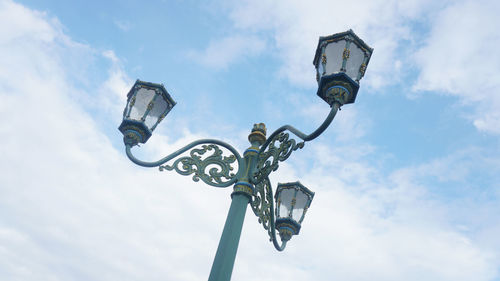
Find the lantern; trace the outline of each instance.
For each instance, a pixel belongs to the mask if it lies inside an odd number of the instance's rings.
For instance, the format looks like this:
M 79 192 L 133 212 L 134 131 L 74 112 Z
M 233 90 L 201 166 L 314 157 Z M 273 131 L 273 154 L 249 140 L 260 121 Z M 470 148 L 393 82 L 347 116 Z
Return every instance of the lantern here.
M 118 129 L 123 133 L 125 144 L 133 146 L 139 143 L 145 143 L 149 138 L 156 127 L 163 119 L 173 107 L 176 103 L 171 97 L 162 84 L 151 83 L 137 80 L 127 95 L 127 103 L 123 115 L 123 120 Z
M 297 181 L 298 182 L 284 183 L 278 183 L 278 185 L 275 196 L 276 204 L 276 228 L 280 235 L 282 241 L 289 241 L 293 235 L 297 235 L 300 230 L 302 222 L 314 196 L 314 193 Z
M 359 88 L 359 81 L 364 75 L 373 50 L 356 35 L 351 29 L 347 31 L 320 38 L 313 63 L 317 71 L 316 78 L 318 82 L 318 89 L 317 94 L 331 106 L 337 102 L 341 105 L 354 102 Z

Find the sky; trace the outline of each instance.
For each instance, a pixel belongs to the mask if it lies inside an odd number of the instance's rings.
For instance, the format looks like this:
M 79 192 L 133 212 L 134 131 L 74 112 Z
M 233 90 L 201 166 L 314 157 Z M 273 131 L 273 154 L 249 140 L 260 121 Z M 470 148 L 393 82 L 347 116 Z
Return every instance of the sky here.
M 119 127 L 127 93 L 136 79 L 163 84 L 177 103 L 146 144 L 134 149 L 140 159 L 156 160 L 199 138 L 216 138 L 230 143 L 242 153 L 249 145 L 247 138 L 254 123 L 265 122 L 269 133 L 288 123 L 307 133 L 312 132 L 328 114 L 329 106 L 316 95 L 317 85 L 312 62 L 319 37 L 353 29 L 374 51 L 354 104 L 345 105 L 325 133 L 296 152 L 271 175 L 271 183 L 299 181 L 316 193 L 298 236 L 294 236 L 283 253 L 275 250 L 251 209 L 247 210 L 232 280 L 336 280 L 351 281 L 434 280 L 473 281 L 500 280 L 500 65 L 499 0 L 397 0 L 315 1 L 214 0 L 112 1 L 0 0 L 0 196 L 0 280 L 207 280 L 231 200 L 231 188 L 215 188 L 172 172 L 138 166 L 127 160 Z

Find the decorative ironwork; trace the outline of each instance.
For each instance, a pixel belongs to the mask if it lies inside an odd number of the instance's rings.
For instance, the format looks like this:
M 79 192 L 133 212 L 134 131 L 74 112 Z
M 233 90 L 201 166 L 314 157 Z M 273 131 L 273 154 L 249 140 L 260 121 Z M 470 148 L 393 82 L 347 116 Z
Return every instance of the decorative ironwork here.
M 337 102 L 343 105 L 343 104 L 347 103 L 350 97 L 349 91 L 344 87 L 340 86 L 331 86 L 326 93 L 326 99 L 327 103 L 332 104 L 336 102 Z
M 234 187 L 233 190 L 233 194 L 236 193 L 241 193 L 246 195 L 249 197 L 251 197 L 252 196 L 254 192 L 253 187 L 252 185 L 246 182 L 237 182 Z
M 291 154 L 294 150 L 300 149 L 304 147 L 304 142 L 297 143 L 294 139 L 290 138 L 288 133 L 281 132 L 274 137 L 270 142 L 267 148 L 267 150 L 260 153 L 256 168 L 256 173 L 254 174 L 254 178 L 253 182 L 258 183 L 264 180 L 272 171 L 276 171 L 278 169 L 280 161 L 285 161 Z
M 237 160 L 236 155 L 222 156 L 223 152 L 216 144 L 210 144 L 208 145 L 204 145 L 200 148 L 196 148 L 191 150 L 188 156 L 181 157 L 174 161 L 173 165 L 160 165 L 159 167 L 160 171 L 167 170 L 174 170 L 178 173 L 185 176 L 193 174 L 192 180 L 196 182 L 200 180 L 212 186 L 226 186 L 235 176 L 235 174 L 231 172 L 235 169 L 230 165 Z M 210 151 L 214 151 L 210 156 L 203 157 L 205 153 Z
M 258 217 L 258 221 L 263 227 L 267 232 L 269 236 L 269 241 L 273 242 L 273 244 L 278 251 L 283 251 L 286 246 L 288 240 L 283 240 L 282 238 L 281 244 L 278 242 L 276 233 L 275 216 L 275 210 L 273 198 L 273 192 L 271 184 L 269 178 L 265 177 L 263 180 L 256 184 L 250 205 L 255 215 Z
M 360 85 L 351 83 L 349 79 L 346 74 L 340 73 L 342 74 L 335 74 L 328 77 L 327 81 L 322 81 L 322 85 L 318 90 L 318 95 L 331 106 L 336 102 L 340 102 L 341 105 L 354 102 L 355 97 L 354 93 L 356 93 Z
M 367 63 L 362 63 L 359 70 L 360 76 L 361 77 L 363 77 L 365 73 L 367 65 L 365 64 Z
M 261 181 L 257 184 L 255 184 L 254 194 L 253 194 L 251 203 L 251 207 L 254 213 L 258 218 L 258 222 L 267 230 L 270 236 L 270 240 L 272 240 L 272 230 L 270 226 L 270 222 L 271 214 L 274 210 L 273 203 L 273 196 L 269 179 L 266 177 Z
M 344 56 L 342 56 L 344 60 L 348 59 L 350 55 L 350 50 L 349 50 L 346 48 L 344 48 L 343 55 Z
M 131 144 L 135 144 L 141 142 L 142 138 L 136 133 L 129 131 L 124 135 L 124 139 L 126 143 Z
M 266 134 L 267 130 L 265 124 L 263 123 L 257 123 L 259 124 L 254 124 L 252 131 L 249 135 L 248 138 L 249 142 L 253 144 L 255 142 L 261 145 L 266 141 Z

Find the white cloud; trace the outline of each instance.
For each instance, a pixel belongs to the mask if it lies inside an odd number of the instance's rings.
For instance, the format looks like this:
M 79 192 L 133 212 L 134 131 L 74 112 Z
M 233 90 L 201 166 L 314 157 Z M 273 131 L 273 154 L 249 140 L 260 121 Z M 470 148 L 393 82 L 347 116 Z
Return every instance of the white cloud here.
M 197 207 L 209 208 L 219 213 L 225 213 L 229 202 L 227 190 L 223 195 L 182 177 L 171 177 L 156 170 L 142 170 L 129 162 L 121 151 L 116 151 L 99 127 L 118 126 L 114 119 L 99 118 L 102 114 L 90 115 L 79 101 L 88 100 L 95 94 L 74 87 L 71 73 L 74 64 L 84 68 L 93 61 L 80 60 L 75 54 L 96 59 L 96 52 L 71 41 L 63 35 L 59 26 L 42 14 L 11 2 L 1 1 L 0 14 L 13 16 L 0 18 L 0 26 L 10 26 L 12 35 L 3 37 L 0 52 L 6 55 L 0 57 L 0 95 L 1 99 L 0 118 L 5 121 L 0 124 L 0 135 L 2 139 L 0 170 L 1 201 L 0 246 L 1 251 L 0 280 L 165 280 L 165 276 L 174 280 L 204 279 L 218 240 L 218 227 L 211 227 L 200 237 L 197 230 L 205 225 L 222 225 L 223 216 L 197 218 L 193 212 Z M 114 64 L 102 86 L 108 90 L 99 93 L 116 104 L 123 104 L 123 97 L 119 97 L 112 91 L 120 91 L 127 79 Z M 106 107 L 94 107 L 93 111 L 106 111 Z M 216 200 L 225 202 L 214 206 L 210 203 Z M 199 196 L 183 197 L 194 192 Z M 189 233 L 183 233 L 181 229 L 189 229 Z
M 117 28 L 118 27 L 121 30 L 127 32 L 125 31 L 129 31 L 131 29 L 132 25 L 129 21 L 118 20 L 114 20 L 114 22 L 113 22 Z
M 414 86 L 414 90 L 438 91 L 459 97 L 464 104 L 472 106 L 474 110 L 470 117 L 477 128 L 482 131 L 500 134 L 500 117 L 499 113 L 500 101 L 499 89 L 500 85 L 500 52 L 497 47 L 500 43 L 500 36 L 496 28 L 500 23 L 498 16 L 500 5 L 497 1 L 458 1 L 441 10 L 437 16 L 432 20 L 430 35 L 425 41 L 424 45 L 415 55 L 415 60 L 420 69 L 418 80 Z
M 255 36 L 234 35 L 211 41 L 208 47 L 203 51 L 191 51 L 188 53 L 188 57 L 200 64 L 218 69 L 225 69 L 231 64 L 248 57 L 254 56 L 260 54 L 265 49 L 266 45 L 265 41 Z
M 308 221 L 308 229 L 320 226 L 332 236 L 330 243 L 335 243 L 334 248 L 338 254 L 333 253 L 328 256 L 335 261 L 328 264 L 336 264 L 342 270 L 341 264 L 350 269 L 345 277 L 331 269 L 331 274 L 339 274 L 338 279 L 363 280 L 368 276 L 375 280 L 411 279 L 454 280 L 491 280 L 496 274 L 498 254 L 491 250 L 491 245 L 497 243 L 493 239 L 489 241 L 490 245 L 479 246 L 483 241 L 475 241 L 460 232 L 453 223 L 462 222 L 477 228 L 477 221 L 462 219 L 461 214 L 454 212 L 463 207 L 459 200 L 453 203 L 445 204 L 435 198 L 436 181 L 428 179 L 437 177 L 439 181 L 459 181 L 456 188 L 464 183 L 464 179 L 453 177 L 452 172 L 467 174 L 473 172 L 475 176 L 486 176 L 480 164 L 485 160 L 473 152 L 461 153 L 442 159 L 437 159 L 430 164 L 414 169 L 407 169 L 404 175 L 398 171 L 388 178 L 363 157 L 352 156 L 349 151 L 343 152 L 342 146 L 334 149 L 321 148 L 318 153 L 323 161 L 318 172 L 312 171 L 302 182 L 316 182 L 316 186 L 326 188 L 318 190 L 314 207 L 319 209 L 310 212 L 328 213 L 331 218 L 319 217 L 308 217 L 308 220 L 322 220 L 323 224 L 318 221 Z M 474 212 L 481 208 L 481 203 L 477 202 L 462 212 Z M 358 265 L 360 276 L 351 274 Z M 448 174 L 439 175 L 447 164 Z M 463 166 L 469 160 L 470 165 L 457 170 L 456 166 Z M 489 220 L 488 225 L 494 224 L 497 219 Z M 324 224 L 328 221 L 336 224 L 331 226 Z M 460 273 L 455 270 L 457 266 L 461 268 Z M 321 252 L 321 243 L 318 247 L 318 253 Z M 359 268 L 359 264 L 364 264 L 363 269 Z M 494 207 L 489 212 L 496 212 Z
M 2 35 L 1 39 L 3 44 L 10 42 L 19 44 L 19 39 L 26 38 L 35 38 L 41 42 L 49 42 L 55 39 L 56 35 L 61 35 L 59 30 L 52 27 L 60 25 L 55 19 L 51 19 L 47 20 L 43 18 L 46 14 L 35 11 L 31 13 L 26 13 L 26 10 L 13 2 L 3 0 L 5 1 L 0 2 L 0 8 L 2 19 L 5 23 L 9 23 L 9 25 L 2 25 L 0 28 L 0 32 Z
M 128 93 L 133 82 L 131 78 L 123 70 L 121 62 L 112 50 L 107 50 L 102 52 L 102 56 L 110 60 L 112 64 L 108 71 L 108 78 L 99 89 L 99 94 L 98 105 L 112 116 L 119 118 L 123 111 L 123 106 L 126 102 L 126 93 Z

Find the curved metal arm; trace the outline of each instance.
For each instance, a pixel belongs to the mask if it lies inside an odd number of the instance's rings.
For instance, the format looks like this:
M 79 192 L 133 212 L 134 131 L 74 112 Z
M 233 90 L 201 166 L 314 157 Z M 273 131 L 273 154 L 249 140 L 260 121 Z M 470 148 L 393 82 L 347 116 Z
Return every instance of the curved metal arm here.
M 287 130 L 294 134 L 305 142 L 309 141 L 314 139 L 323 133 L 333 120 L 337 112 L 341 105 L 337 102 L 333 104 L 333 105 L 328 115 L 324 121 L 315 131 L 308 135 L 307 135 L 294 127 L 290 125 L 285 125 L 281 127 L 276 130 L 269 136 L 267 140 L 261 147 L 259 151 L 259 155 L 266 150 L 268 146 L 273 140 L 277 135 Z
M 263 226 L 267 230 L 270 240 L 278 251 L 282 251 L 285 249 L 287 241 L 282 241 L 281 246 L 278 241 L 276 233 L 274 207 L 273 194 L 272 187 L 268 176 L 261 181 L 255 185 L 255 191 L 251 201 L 250 205 L 255 214 L 259 218 L 258 220 Z
M 132 153 L 130 145 L 126 145 L 126 154 L 131 161 L 138 165 L 146 167 L 155 167 L 159 166 L 160 170 L 174 170 L 182 175 L 188 175 L 193 174 L 193 180 L 197 181 L 201 180 L 210 185 L 218 187 L 228 187 L 236 182 L 244 161 L 234 147 L 222 141 L 213 139 L 202 139 L 193 142 L 157 161 L 152 162 L 148 162 L 137 159 Z M 190 149 L 190 156 L 181 157 L 174 162 L 173 165 L 162 165 L 180 155 Z M 222 156 L 222 150 L 217 146 L 221 146 L 229 150 L 232 154 L 229 156 Z M 229 173 L 234 169 L 230 164 L 236 161 L 238 164 L 238 169 L 237 173 Z M 213 154 L 202 159 L 202 155 L 208 151 L 213 151 Z M 191 149 L 200 145 L 204 145 L 200 148 Z M 210 168 L 207 175 L 206 169 Z M 224 177 L 227 181 L 223 180 Z
M 258 155 L 258 159 L 255 172 L 251 178 L 251 182 L 254 183 L 260 182 L 272 172 L 278 170 L 278 162 L 286 160 L 291 154 L 295 150 L 303 148 L 306 141 L 309 141 L 314 139 L 324 132 L 333 120 L 337 112 L 341 105 L 338 103 L 334 103 L 330 112 L 324 121 L 315 131 L 308 135 L 289 125 L 282 126 L 272 133 L 260 149 Z M 284 132 L 284 131 L 288 130 L 304 141 L 297 143 L 293 138 L 289 138 L 289 134 Z

